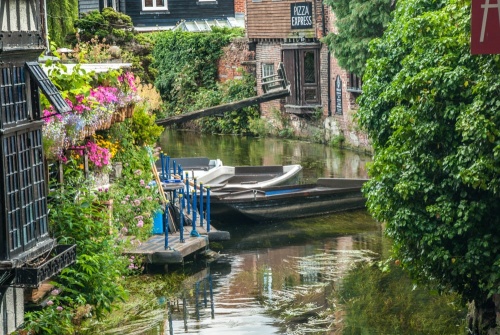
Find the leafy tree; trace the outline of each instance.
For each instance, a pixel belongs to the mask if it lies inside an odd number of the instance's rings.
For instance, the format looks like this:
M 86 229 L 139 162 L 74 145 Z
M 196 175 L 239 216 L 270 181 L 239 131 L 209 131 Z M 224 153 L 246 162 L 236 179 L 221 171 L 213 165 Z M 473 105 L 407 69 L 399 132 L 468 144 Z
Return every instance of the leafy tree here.
M 75 22 L 75 28 L 79 28 L 80 39 L 83 41 L 89 41 L 96 37 L 100 40 L 105 39 L 109 44 L 124 45 L 129 42 L 134 38 L 133 26 L 131 18 L 127 15 L 116 11 L 112 8 L 108 7 L 102 10 L 102 12 L 96 11 L 92 11 L 83 15 L 82 17 Z
M 395 0 L 325 0 L 325 3 L 330 6 L 335 14 L 335 24 L 338 32 L 328 34 L 324 40 L 334 54 L 340 65 L 342 67 L 360 76 L 363 76 L 366 61 L 369 57 L 368 46 L 370 41 L 374 38 L 382 36 L 383 32 L 385 28 L 391 20 L 391 12 L 394 8 Z
M 491 295 L 499 293 L 500 281 L 500 133 L 500 55 L 476 56 L 470 54 L 470 0 L 400 0 L 393 22 L 389 25 L 382 38 L 375 40 L 371 48 L 373 56 L 368 62 L 358 116 L 361 124 L 372 139 L 375 152 L 370 181 L 365 189 L 369 209 L 376 219 L 387 224 L 387 234 L 393 238 L 395 255 L 404 267 L 419 280 L 436 279 L 444 290 L 450 288 L 459 292 L 468 301 L 473 301 L 479 309 L 491 306 Z M 485 319 L 485 327 L 494 325 L 494 317 Z

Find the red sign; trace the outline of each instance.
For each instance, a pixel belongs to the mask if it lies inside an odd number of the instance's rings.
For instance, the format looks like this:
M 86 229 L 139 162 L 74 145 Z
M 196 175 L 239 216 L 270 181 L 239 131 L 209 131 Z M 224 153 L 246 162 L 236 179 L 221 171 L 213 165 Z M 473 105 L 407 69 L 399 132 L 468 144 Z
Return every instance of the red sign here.
M 500 54 L 500 0 L 472 0 L 471 27 L 471 54 Z

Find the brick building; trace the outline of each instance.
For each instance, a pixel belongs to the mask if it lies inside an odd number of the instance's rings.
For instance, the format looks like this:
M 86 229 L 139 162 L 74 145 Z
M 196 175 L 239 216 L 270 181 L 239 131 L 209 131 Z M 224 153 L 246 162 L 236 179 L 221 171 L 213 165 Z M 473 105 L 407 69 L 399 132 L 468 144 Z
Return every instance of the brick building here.
M 299 2 L 295 0 L 246 0 L 246 26 L 247 36 L 255 52 L 255 65 L 258 94 L 263 94 L 261 86 L 264 77 L 274 74 L 279 63 L 283 62 L 290 85 L 291 95 L 285 99 L 260 104 L 263 118 L 272 119 L 273 110 L 279 110 L 289 117 L 296 133 L 301 136 L 308 136 L 313 131 L 321 131 L 325 142 L 343 139 L 346 146 L 357 149 L 371 151 L 367 136 L 358 130 L 353 117 L 357 107 L 355 101 L 361 90 L 361 82 L 357 77 L 342 69 L 321 39 L 329 33 L 334 31 L 334 15 L 328 6 L 317 0 Z M 322 123 L 318 130 L 317 122 L 311 120 L 320 113 Z

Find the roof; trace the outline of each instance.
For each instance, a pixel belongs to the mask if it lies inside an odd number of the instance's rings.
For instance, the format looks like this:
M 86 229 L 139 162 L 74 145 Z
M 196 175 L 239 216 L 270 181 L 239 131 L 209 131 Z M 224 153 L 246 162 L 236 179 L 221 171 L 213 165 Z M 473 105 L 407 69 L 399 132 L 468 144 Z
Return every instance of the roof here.
M 230 17 L 223 19 L 211 19 L 189 20 L 190 21 L 184 20 L 182 21 L 173 28 L 174 31 L 179 29 L 185 31 L 196 32 L 211 31 L 213 27 L 217 27 L 224 28 L 222 27 L 235 28 L 244 28 L 245 26 L 244 17 Z

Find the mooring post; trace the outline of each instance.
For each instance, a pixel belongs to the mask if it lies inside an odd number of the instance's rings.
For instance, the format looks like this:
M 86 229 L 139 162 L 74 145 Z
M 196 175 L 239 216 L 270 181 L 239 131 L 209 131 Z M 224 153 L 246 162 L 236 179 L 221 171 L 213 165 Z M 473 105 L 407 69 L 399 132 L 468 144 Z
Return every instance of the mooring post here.
M 179 194 L 180 204 L 180 229 L 179 227 L 180 233 L 180 242 L 185 242 L 184 237 L 184 203 L 182 194 Z
M 186 188 L 186 192 L 187 210 L 188 215 L 190 212 L 190 194 L 189 181 L 188 172 L 186 172 L 185 177 Z
M 164 158 L 164 154 L 162 150 L 160 153 L 161 172 L 161 178 L 164 179 L 166 178 L 165 173 Z
M 171 179 L 170 166 L 170 157 L 168 154 L 166 157 L 166 169 L 167 179 Z
M 207 233 L 210 232 L 210 187 L 207 187 L 207 213 L 206 217 L 207 225 L 206 229 Z
M 195 188 L 193 191 L 193 204 L 192 209 L 193 207 L 192 214 L 192 230 L 190 234 L 191 236 L 195 236 L 198 237 L 199 235 L 197 231 L 196 230 L 196 211 L 197 213 L 196 206 L 196 186 L 195 184 Z
M 200 203 L 199 207 L 200 219 L 200 227 L 203 227 L 203 220 L 204 216 L 203 201 L 204 201 L 203 196 L 203 185 L 201 182 L 199 186 L 200 192 Z
M 169 207 L 169 202 L 167 201 L 165 205 L 164 211 L 163 214 L 163 225 L 165 236 L 165 240 L 164 249 L 166 250 L 168 247 L 168 233 L 169 225 L 168 218 L 169 210 L 168 205 Z

